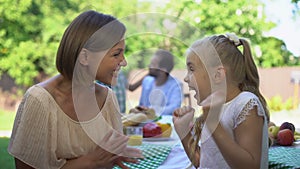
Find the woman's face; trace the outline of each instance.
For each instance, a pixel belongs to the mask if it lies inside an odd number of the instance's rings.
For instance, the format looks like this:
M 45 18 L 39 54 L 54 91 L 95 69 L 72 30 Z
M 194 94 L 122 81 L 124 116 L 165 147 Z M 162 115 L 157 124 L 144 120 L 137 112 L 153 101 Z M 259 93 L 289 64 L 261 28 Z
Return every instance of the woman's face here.
M 125 41 L 123 40 L 122 40 L 109 50 L 108 51 L 100 61 L 100 64 L 96 64 L 99 66 L 95 69 L 97 70 L 95 79 L 100 81 L 106 84 L 111 85 L 115 85 L 117 81 L 118 73 L 122 66 L 124 66 L 124 68 L 127 64 L 127 62 L 124 56 L 125 45 Z M 98 55 L 96 51 L 94 54 L 99 56 L 101 52 L 98 53 Z M 96 58 L 98 57 L 96 56 L 95 56 Z
M 189 86 L 189 90 L 193 90 L 197 93 L 194 96 L 194 97 L 197 101 L 198 106 L 205 98 L 209 96 L 211 88 L 210 85 L 210 80 L 205 67 L 198 56 L 194 53 L 191 51 L 189 51 L 187 57 L 186 62 L 187 70 L 187 74 L 184 79 L 184 80 L 188 85 Z

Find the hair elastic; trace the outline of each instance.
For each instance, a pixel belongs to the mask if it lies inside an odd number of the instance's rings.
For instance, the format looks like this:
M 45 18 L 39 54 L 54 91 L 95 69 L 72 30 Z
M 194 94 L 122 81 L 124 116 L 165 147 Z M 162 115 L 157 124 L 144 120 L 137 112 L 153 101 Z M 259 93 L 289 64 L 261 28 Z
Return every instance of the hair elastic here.
M 235 46 L 237 46 L 241 45 L 240 39 L 238 37 L 235 33 L 226 33 L 226 37 L 232 42 L 233 42 Z

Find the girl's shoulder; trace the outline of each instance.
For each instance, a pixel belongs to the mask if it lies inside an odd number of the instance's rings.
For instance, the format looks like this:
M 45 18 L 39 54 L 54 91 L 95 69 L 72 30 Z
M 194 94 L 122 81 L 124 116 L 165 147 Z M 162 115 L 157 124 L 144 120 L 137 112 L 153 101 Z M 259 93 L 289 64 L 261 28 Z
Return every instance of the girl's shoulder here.
M 232 99 L 232 103 L 228 106 L 227 111 L 229 111 L 233 112 L 232 116 L 234 123 L 234 128 L 236 127 L 246 119 L 246 117 L 252 109 L 257 108 L 257 114 L 260 116 L 264 116 L 265 114 L 264 110 L 260 101 L 258 97 L 254 94 L 250 92 L 244 91 L 243 90 L 233 101 Z
M 256 95 L 252 93 L 247 91 L 244 91 L 242 92 L 232 100 L 230 104 L 236 105 L 240 107 L 242 106 L 243 107 L 247 104 L 252 100 L 253 101 L 258 102 L 260 103 L 259 99 Z
M 226 111 L 230 111 L 232 116 L 236 118 L 237 117 L 244 112 L 248 112 L 249 110 L 253 109 L 254 106 L 257 106 L 259 111 L 262 111 L 262 106 L 260 102 L 258 97 L 254 94 L 250 92 L 244 91 L 242 92 L 229 102 L 225 104 L 224 109 L 225 113 Z

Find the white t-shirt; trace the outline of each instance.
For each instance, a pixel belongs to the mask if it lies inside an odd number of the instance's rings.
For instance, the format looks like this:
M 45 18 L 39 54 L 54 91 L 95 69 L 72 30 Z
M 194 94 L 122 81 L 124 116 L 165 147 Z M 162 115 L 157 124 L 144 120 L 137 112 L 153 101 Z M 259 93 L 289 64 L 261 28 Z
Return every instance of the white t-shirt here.
M 264 110 L 257 96 L 252 93 L 248 92 L 242 92 L 235 98 L 228 103 L 224 104 L 220 118 L 220 122 L 226 131 L 228 132 L 232 139 L 234 139 L 234 129 L 246 119 L 250 109 L 251 111 L 255 105 L 257 108 L 257 112 L 259 116 L 263 116 L 264 118 L 262 145 L 261 164 L 260 169 L 268 169 L 268 137 L 267 122 L 267 118 Z M 200 142 L 201 150 L 200 168 L 203 169 L 209 168 L 210 169 L 230 169 L 230 168 L 224 159 L 213 138 L 206 127 L 204 127 L 202 133 Z

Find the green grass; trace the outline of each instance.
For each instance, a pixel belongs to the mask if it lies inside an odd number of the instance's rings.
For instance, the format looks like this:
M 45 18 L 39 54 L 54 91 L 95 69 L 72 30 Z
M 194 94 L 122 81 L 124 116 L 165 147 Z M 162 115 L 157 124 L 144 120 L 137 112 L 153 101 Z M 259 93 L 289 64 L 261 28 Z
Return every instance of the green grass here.
M 14 112 L 5 111 L 0 109 L 0 130 L 12 130 L 13 125 L 14 121 L 14 120 L 16 113 Z
M 8 155 L 7 149 L 9 141 L 9 138 L 5 137 L 0 137 L 0 168 L 7 169 L 14 169 L 15 167 L 14 163 L 14 159 L 9 153 Z

